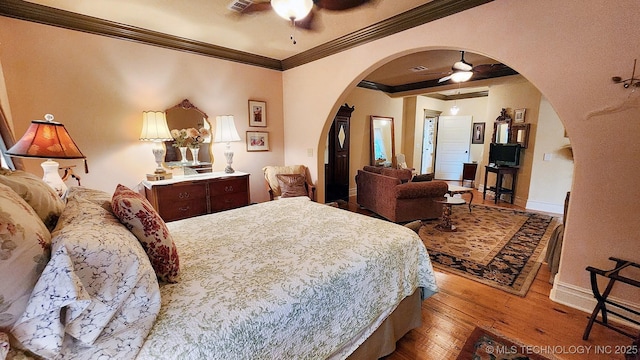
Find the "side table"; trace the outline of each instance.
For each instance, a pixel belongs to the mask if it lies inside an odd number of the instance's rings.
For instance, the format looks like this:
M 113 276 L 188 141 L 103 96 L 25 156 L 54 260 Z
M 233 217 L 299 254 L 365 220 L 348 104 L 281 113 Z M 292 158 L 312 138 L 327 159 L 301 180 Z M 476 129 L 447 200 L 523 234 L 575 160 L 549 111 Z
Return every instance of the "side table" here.
M 494 166 L 485 166 L 484 188 L 483 193 L 483 200 L 485 199 L 487 190 L 495 192 L 495 197 L 494 202 L 496 205 L 500 198 L 501 194 L 510 194 L 510 203 L 513 204 L 514 202 L 515 193 L 518 167 Z M 511 188 L 505 188 L 503 185 L 504 175 L 508 175 L 507 174 L 512 176 L 512 181 Z M 495 186 L 489 186 L 487 181 L 489 172 L 496 174 L 496 182 Z
M 452 205 L 462 205 L 467 204 L 465 200 L 461 198 L 447 197 L 437 199 L 432 201 L 443 204 L 443 208 L 441 222 L 434 227 L 438 230 L 448 232 L 454 232 L 458 229 L 452 224 L 451 219 L 451 211 Z

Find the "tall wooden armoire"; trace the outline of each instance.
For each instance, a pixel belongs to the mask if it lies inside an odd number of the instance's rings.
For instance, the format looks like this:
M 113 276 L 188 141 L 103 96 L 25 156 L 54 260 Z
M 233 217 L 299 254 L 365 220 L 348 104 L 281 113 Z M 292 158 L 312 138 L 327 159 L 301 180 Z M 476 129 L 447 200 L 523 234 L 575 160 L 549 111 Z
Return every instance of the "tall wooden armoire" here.
M 349 193 L 349 169 L 350 117 L 356 106 L 350 107 L 346 104 L 340 107 L 329 132 L 328 139 L 328 162 L 325 166 L 325 201 L 330 202 L 338 200 L 343 200 L 348 201 Z

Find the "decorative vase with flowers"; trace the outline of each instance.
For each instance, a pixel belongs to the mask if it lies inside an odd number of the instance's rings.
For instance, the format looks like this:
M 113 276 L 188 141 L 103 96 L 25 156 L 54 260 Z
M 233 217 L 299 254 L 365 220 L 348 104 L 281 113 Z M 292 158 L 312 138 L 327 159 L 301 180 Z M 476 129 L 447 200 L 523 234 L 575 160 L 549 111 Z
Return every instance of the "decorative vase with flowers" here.
M 197 129 L 193 128 L 186 129 L 188 137 L 189 143 L 188 141 L 188 146 L 192 154 L 193 160 L 193 164 L 195 165 L 199 164 L 199 150 L 201 145 L 206 139 L 210 137 L 210 133 L 208 129 L 204 128 Z

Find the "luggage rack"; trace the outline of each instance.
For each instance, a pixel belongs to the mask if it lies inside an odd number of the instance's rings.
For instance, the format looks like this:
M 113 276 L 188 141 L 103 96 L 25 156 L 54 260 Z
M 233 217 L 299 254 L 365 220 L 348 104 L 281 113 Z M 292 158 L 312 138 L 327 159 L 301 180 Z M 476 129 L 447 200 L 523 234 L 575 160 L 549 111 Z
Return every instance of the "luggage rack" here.
M 640 288 L 640 281 L 623 276 L 619 274 L 621 270 L 630 267 L 635 267 L 640 269 L 640 264 L 610 256 L 609 260 L 617 262 L 613 270 L 602 270 L 589 266 L 585 269 L 590 272 L 591 285 L 594 297 L 599 301 L 593 311 L 583 335 L 583 340 L 588 340 L 591 329 L 594 323 L 600 324 L 617 332 L 634 339 L 637 337 L 637 334 L 632 334 L 608 323 L 608 314 L 614 315 L 639 326 L 640 322 L 636 320 L 607 308 L 607 304 L 612 306 L 640 316 L 640 312 L 608 299 L 608 297 L 616 281 L 618 281 L 635 287 Z M 598 290 L 597 275 L 610 279 L 605 289 L 602 293 Z M 600 312 L 602 313 L 602 320 L 598 320 L 597 317 Z

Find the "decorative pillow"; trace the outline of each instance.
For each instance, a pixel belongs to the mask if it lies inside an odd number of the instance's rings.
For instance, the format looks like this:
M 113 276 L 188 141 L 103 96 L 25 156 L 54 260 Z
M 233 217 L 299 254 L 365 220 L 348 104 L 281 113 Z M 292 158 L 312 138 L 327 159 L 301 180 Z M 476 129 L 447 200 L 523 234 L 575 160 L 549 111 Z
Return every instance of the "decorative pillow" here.
M 381 174 L 382 172 L 383 167 L 381 166 L 373 166 L 367 165 L 363 167 L 363 171 L 373 172 L 374 173 Z
M 67 198 L 75 197 L 82 198 L 100 206 L 111 213 L 113 213 L 112 207 L 111 205 L 112 195 L 104 191 L 83 187 L 79 187 L 75 186 L 70 188 L 68 194 Z
M 25 311 L 12 329 L 13 336 L 20 342 L 21 346 L 45 358 L 67 359 L 134 358 L 155 321 L 160 308 L 160 293 L 155 273 L 144 250 L 134 235 L 111 213 L 98 205 L 79 197 L 68 198 L 67 205 L 53 233 L 51 258 L 34 288 Z
M 278 180 L 279 186 L 281 190 L 281 198 L 291 197 L 308 196 L 306 185 L 306 176 L 299 174 L 278 174 L 276 176 Z
M 0 331 L 8 331 L 18 319 L 25 309 L 30 295 L 49 258 L 51 239 L 50 233 L 36 213 L 20 196 L 7 186 L 0 184 Z
M 306 167 L 303 165 L 293 165 L 289 166 L 267 166 L 263 168 L 264 176 L 272 191 L 274 196 L 281 196 L 281 191 L 279 183 L 277 177 L 278 174 L 306 174 Z
M 381 175 L 397 178 L 401 180 L 403 182 L 408 182 L 412 177 L 412 171 L 408 169 L 399 169 L 387 168 L 383 168 L 381 171 Z
M 47 184 L 40 178 L 32 174 L 19 170 L 11 172 L 5 172 L 5 175 L 0 175 L 0 183 L 8 186 L 24 199 L 35 211 L 50 231 L 54 228 L 60 215 L 64 208 L 65 204 L 63 200 L 57 195 L 56 191 Z
M 159 280 L 173 283 L 177 282 L 179 273 L 179 260 L 176 246 L 165 223 L 149 202 L 138 193 L 124 186 L 119 184 L 114 193 L 112 199 L 112 206 L 114 213 L 120 220 L 139 240 L 146 252 L 157 275 Z
M 415 182 L 419 182 L 432 181 L 434 177 L 434 175 L 433 173 L 429 173 L 427 174 L 421 174 L 413 176 L 412 180 L 410 181 Z

